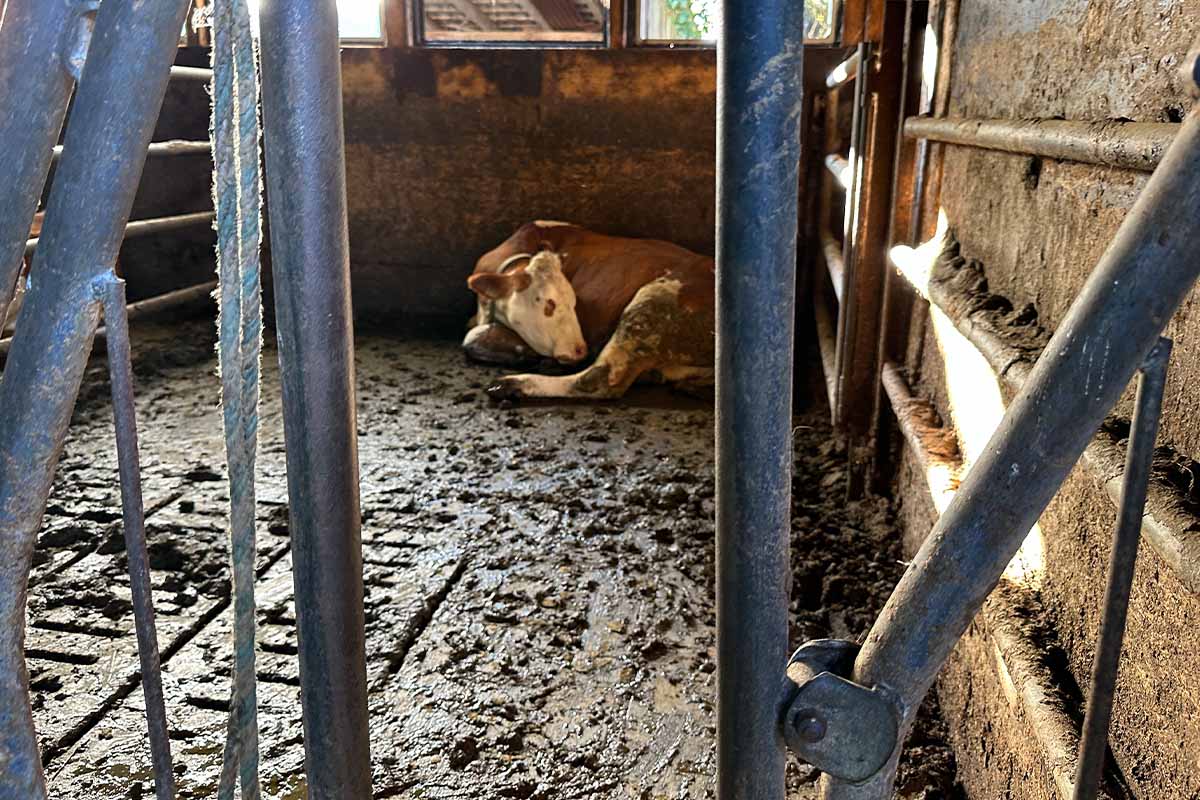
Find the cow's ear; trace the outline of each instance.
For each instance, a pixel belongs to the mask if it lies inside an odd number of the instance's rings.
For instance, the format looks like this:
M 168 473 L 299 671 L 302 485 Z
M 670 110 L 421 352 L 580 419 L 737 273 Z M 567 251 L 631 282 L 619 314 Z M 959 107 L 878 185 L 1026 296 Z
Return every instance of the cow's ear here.
M 491 300 L 500 300 L 512 294 L 516 287 L 512 275 L 497 273 L 475 273 L 468 278 L 468 285 L 470 289 L 483 298 Z
M 500 300 L 510 296 L 514 293 L 523 291 L 529 288 L 532 282 L 530 274 L 523 267 L 506 273 L 497 273 L 491 272 L 475 273 L 468 278 L 468 286 L 477 294 L 486 299 L 493 300 Z

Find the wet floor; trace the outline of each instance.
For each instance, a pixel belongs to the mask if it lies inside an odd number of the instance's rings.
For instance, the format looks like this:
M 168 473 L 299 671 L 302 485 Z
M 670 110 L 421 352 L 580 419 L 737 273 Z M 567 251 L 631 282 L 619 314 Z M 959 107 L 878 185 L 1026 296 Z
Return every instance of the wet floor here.
M 361 336 L 357 358 L 368 659 L 376 798 L 705 798 L 714 796 L 714 691 L 712 410 L 708 403 L 640 389 L 620 404 L 496 407 L 482 390 L 496 371 L 466 364 L 454 344 Z M 31 591 L 27 647 L 36 719 L 53 796 L 94 800 L 153 796 L 119 519 L 119 490 L 102 362 L 90 372 L 40 538 Z M 210 323 L 135 327 L 143 471 L 164 678 L 180 798 L 214 797 L 228 693 L 230 642 L 224 519 L 227 500 Z M 798 419 L 794 517 L 793 640 L 824 636 L 861 637 L 902 569 L 892 512 L 885 502 L 843 503 L 843 457 L 820 415 Z M 281 420 L 274 350 L 265 356 L 259 483 L 259 692 L 265 798 L 305 796 Z M 904 799 L 956 797 L 952 760 L 934 709 L 923 714 L 899 782 Z M 795 798 L 813 797 L 816 772 L 793 762 L 787 776 Z

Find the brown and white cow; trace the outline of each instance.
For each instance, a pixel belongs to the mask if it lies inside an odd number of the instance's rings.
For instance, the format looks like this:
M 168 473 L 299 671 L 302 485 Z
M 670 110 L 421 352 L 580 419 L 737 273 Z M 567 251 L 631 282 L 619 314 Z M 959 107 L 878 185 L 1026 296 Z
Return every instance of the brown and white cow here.
M 489 390 L 496 397 L 618 398 L 639 378 L 695 385 L 712 383 L 714 354 L 714 260 L 665 241 L 605 236 L 568 223 L 540 221 L 526 224 L 496 248 L 481 257 L 467 283 L 478 297 L 478 311 L 463 345 L 468 353 L 496 362 L 507 351 L 519 358 L 525 345 L 540 355 L 568 364 L 581 363 L 591 354 L 597 354 L 594 363 L 576 374 L 557 376 L 529 374 L 506 376 Z

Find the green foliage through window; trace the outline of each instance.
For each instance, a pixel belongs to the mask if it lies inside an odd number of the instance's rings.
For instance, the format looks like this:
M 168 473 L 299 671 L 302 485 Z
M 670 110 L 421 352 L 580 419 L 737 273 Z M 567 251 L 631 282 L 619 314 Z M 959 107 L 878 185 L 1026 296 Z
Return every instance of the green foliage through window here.
M 711 41 L 717 38 L 719 19 L 719 0 L 642 0 L 642 38 L 649 40 L 704 40 Z M 804 0 L 806 38 L 812 40 L 826 40 L 832 35 L 835 6 L 833 0 Z

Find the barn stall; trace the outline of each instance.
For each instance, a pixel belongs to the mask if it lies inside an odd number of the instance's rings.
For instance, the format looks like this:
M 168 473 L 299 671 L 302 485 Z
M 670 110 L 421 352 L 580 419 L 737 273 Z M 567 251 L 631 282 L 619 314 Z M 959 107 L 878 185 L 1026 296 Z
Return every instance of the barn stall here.
M 2 431 L 7 641 L 0 797 L 213 797 L 240 782 L 242 797 L 893 797 L 960 797 L 1189 797 L 1186 699 L 1146 694 L 1166 668 L 1138 659 L 1121 675 L 1111 743 L 1085 706 L 1099 621 L 1123 614 L 1122 591 L 1103 603 L 1104 559 L 1045 536 L 1093 490 L 1070 482 L 1035 536 L 1024 536 L 1102 419 L 1192 281 L 1177 255 L 1190 239 L 1186 136 L 1157 192 L 1142 186 L 1183 126 L 1191 26 L 1179 2 L 1126 48 L 1160 51 L 1153 102 L 1139 104 L 1118 76 L 1102 87 L 1110 105 L 1038 106 L 1033 79 L 993 98 L 986 76 L 1017 69 L 986 20 L 1020 15 L 982 2 L 736 3 L 691 2 L 315 2 L 177 6 L 142 16 L 120 1 L 49 10 L 27 0 L 7 0 L 0 22 L 0 96 L 25 104 L 0 127 L 0 141 L 18 141 L 0 243 L 33 261 L 5 327 Z M 477 259 L 526 222 L 566 219 L 603 234 L 667 240 L 718 261 L 716 394 L 645 385 L 606 402 L 499 400 L 487 390 L 512 370 L 465 359 L 460 343 L 477 301 L 466 285 Z M 1014 397 L 1096 261 L 1110 273 L 1153 256 L 1162 273 L 1155 290 L 1092 303 L 1127 308 L 1128 352 L 1096 370 L 1063 362 L 1044 369 L 1075 404 L 1057 440 Z M 1047 177 L 1100 205 L 1108 228 L 1087 233 L 1089 268 L 1049 279 L 1021 311 L 983 279 L 991 214 L 1037 234 L 1026 206 Z M 1188 520 L 1186 437 L 1159 448 L 1149 485 L 1141 567 L 1176 594 L 1180 629 L 1188 618 Z M 1132 430 L 1154 445 L 1155 407 L 1128 394 L 1085 451 L 1080 468 L 1114 500 L 1085 512 L 1089 543 L 1110 534 L 1115 511 L 1137 521 L 1138 462 L 1121 465 Z M 971 468 L 1011 402 L 1006 443 L 1062 465 L 1003 514 L 968 502 Z M 261 236 L 265 322 L 259 405 L 229 376 L 257 372 L 252 297 L 238 298 L 236 270 L 214 283 L 214 241 L 224 263 L 247 268 Z M 256 148 L 231 111 L 254 106 L 253 41 L 261 42 L 263 230 L 212 227 L 253 220 L 257 160 L 222 148 L 226 139 Z M 982 513 L 1005 538 L 933 556 L 916 552 L 940 513 L 970 528 Z M 1130 635 L 1186 674 L 1186 639 L 1168 635 L 1135 589 Z M 1011 26 L 1034 51 L 1076 12 L 1045 8 Z M 974 169 L 993 170 L 1003 209 L 984 210 L 966 188 Z M 1136 200 L 1147 229 L 1172 231 L 1154 243 L 1117 230 Z M 1091 10 L 1087 41 L 1114 42 L 1108 9 Z M 228 435 L 252 427 L 256 466 Z M 946 593 L 984 594 L 1000 581 L 983 611 Z M 1162 734 L 1130 738 L 1127 727 L 1150 717 Z M 45 208 L 45 235 L 25 242 L 36 209 Z M 884 655 L 919 646 L 899 673 Z M 879 615 L 909 563 L 897 608 Z M 1150 205 L 1164 193 L 1178 200 L 1172 217 Z M 1076 198 L 1043 216 L 1080 214 Z M 1103 788 L 1085 789 L 1098 762 Z

